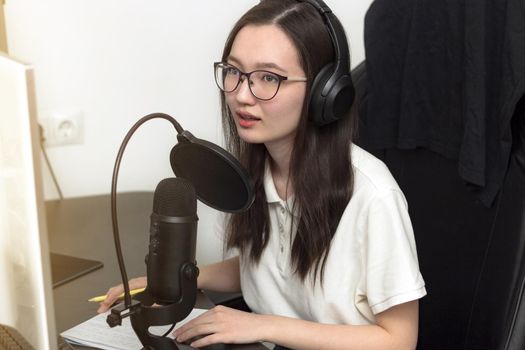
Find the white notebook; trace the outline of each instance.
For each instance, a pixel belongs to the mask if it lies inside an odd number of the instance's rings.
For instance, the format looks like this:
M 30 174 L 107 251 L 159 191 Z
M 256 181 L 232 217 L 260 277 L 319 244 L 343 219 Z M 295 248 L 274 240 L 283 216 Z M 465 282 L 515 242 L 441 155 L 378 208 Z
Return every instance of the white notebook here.
M 143 347 L 139 339 L 133 331 L 129 317 L 122 319 L 122 325 L 111 328 L 106 322 L 106 318 L 110 311 L 102 314 L 99 314 L 88 320 L 67 330 L 60 334 L 64 340 L 72 344 L 92 347 L 107 350 L 125 350 L 142 349 Z M 176 328 L 177 328 L 208 310 L 203 309 L 193 309 L 191 313 L 183 320 L 177 323 Z M 172 325 L 156 326 L 149 329 L 150 333 L 157 335 L 163 335 Z M 170 333 L 169 337 L 173 338 Z

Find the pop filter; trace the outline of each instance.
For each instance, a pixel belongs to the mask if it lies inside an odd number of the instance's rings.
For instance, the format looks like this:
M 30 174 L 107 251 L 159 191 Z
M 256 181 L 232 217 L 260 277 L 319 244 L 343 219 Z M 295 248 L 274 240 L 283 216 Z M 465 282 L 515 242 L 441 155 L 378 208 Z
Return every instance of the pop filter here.
M 194 137 L 189 131 L 183 131 L 177 135 L 178 142 L 172 149 L 170 155 L 170 161 L 172 169 L 177 177 L 181 177 L 190 181 L 194 186 L 199 200 L 205 204 L 217 210 L 233 213 L 241 212 L 249 208 L 254 200 L 253 184 L 249 176 L 238 160 L 225 150 L 213 143 Z

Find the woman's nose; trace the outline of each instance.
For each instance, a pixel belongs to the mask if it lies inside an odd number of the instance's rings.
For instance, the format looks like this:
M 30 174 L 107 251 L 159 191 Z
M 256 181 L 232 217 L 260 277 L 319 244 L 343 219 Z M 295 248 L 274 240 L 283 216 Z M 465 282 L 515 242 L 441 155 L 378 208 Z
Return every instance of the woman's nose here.
M 244 103 L 252 103 L 256 100 L 250 89 L 249 84 L 250 83 L 248 78 L 246 77 L 242 77 L 238 87 L 238 89 L 236 97 L 239 102 Z

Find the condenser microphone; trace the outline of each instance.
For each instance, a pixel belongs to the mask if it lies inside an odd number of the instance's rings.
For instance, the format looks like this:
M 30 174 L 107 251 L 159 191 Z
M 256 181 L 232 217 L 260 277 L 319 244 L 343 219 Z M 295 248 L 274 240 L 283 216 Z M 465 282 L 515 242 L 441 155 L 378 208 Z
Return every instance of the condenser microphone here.
M 153 301 L 158 304 L 164 305 L 178 302 L 182 298 L 181 280 L 184 276 L 185 271 L 184 266 L 190 264 L 195 266 L 197 227 L 198 218 L 196 214 L 197 208 L 197 199 L 194 187 L 187 179 L 179 178 L 166 178 L 159 182 L 154 193 L 153 208 L 150 221 L 150 232 L 149 251 L 146 257 L 148 289 Z

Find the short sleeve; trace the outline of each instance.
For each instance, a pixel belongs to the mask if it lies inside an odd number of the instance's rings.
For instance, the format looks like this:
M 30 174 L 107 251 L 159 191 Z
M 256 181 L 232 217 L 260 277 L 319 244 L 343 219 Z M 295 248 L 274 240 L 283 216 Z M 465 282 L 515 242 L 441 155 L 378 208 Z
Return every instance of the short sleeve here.
M 231 214 L 222 212 L 219 212 L 215 220 L 213 229 L 216 236 L 222 244 L 223 252 L 223 259 L 229 258 L 233 256 L 239 255 L 238 249 L 236 248 L 227 249 L 227 244 L 226 229 L 230 219 L 231 219 Z
M 228 223 L 231 216 L 231 214 L 229 214 L 222 212 L 218 212 L 214 221 L 213 230 L 217 238 L 221 240 L 224 243 L 226 239 L 226 228 Z
M 367 301 L 373 313 L 377 314 L 394 306 L 423 297 L 426 293 L 424 281 L 420 273 L 414 236 L 405 198 L 399 190 L 389 190 L 374 197 L 369 203 L 365 228 L 364 252 L 365 276 L 366 285 L 365 290 Z

